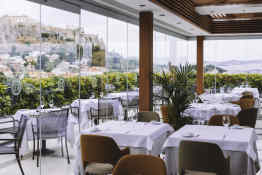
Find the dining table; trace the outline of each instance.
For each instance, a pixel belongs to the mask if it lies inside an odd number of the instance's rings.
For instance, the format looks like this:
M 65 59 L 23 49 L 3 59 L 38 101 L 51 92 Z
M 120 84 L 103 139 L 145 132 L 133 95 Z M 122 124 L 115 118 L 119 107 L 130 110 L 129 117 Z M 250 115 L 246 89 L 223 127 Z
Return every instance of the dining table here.
M 20 154 L 23 155 L 24 155 L 30 152 L 29 143 L 29 142 L 33 140 L 32 124 L 36 125 L 37 119 L 37 117 L 41 116 L 42 113 L 46 113 L 57 110 L 61 110 L 61 108 L 48 108 L 46 109 L 21 109 L 17 111 L 14 115 L 15 120 L 17 120 L 19 121 L 23 114 L 24 115 L 28 117 L 28 119 L 27 124 L 23 138 L 20 150 Z M 73 146 L 75 142 L 75 132 L 74 127 L 77 122 L 75 118 L 71 115 L 70 116 L 69 114 L 68 119 L 67 131 L 68 141 L 72 147 Z M 53 152 L 52 150 L 48 150 L 46 146 L 46 141 L 44 140 L 42 140 L 42 153 L 49 153 Z
M 90 118 L 90 110 L 91 108 L 98 109 L 98 103 L 101 102 L 105 103 L 112 104 L 113 108 L 113 114 L 115 119 L 118 120 L 124 120 L 124 113 L 123 108 L 121 102 L 117 99 L 78 99 L 74 101 L 73 101 L 71 105 L 73 107 L 80 107 L 80 128 L 83 129 L 89 128 L 91 126 L 89 118 Z
M 76 157 L 74 165 L 74 175 L 80 175 L 78 174 L 84 175 L 84 168 L 82 165 L 81 157 L 80 138 L 81 134 L 87 134 L 107 136 L 113 138 L 119 147 L 122 148 L 129 147 L 132 154 L 148 154 L 157 156 L 161 154 L 163 145 L 168 136 L 174 131 L 172 127 L 168 124 L 163 123 L 154 121 L 148 123 L 132 121 L 108 121 L 97 126 L 84 130 L 80 133 L 75 147 L 76 151 Z
M 178 175 L 178 163 L 179 158 L 178 154 L 179 150 L 180 142 L 184 140 L 188 140 L 198 142 L 205 142 L 210 143 L 217 144 L 224 154 L 226 158 L 230 157 L 230 171 L 231 175 L 255 175 L 259 169 L 259 162 L 257 148 L 256 144 L 257 138 L 254 128 L 243 127 L 239 126 L 229 127 L 218 126 L 196 125 L 186 125 L 180 129 L 172 134 L 165 142 L 162 149 L 165 153 L 166 157 L 166 163 L 168 171 L 168 175 Z
M 231 115 L 236 116 L 241 110 L 240 106 L 235 104 L 227 103 L 192 103 L 189 107 L 189 108 L 184 111 L 184 115 L 187 116 L 189 116 L 193 118 L 193 120 L 196 120 L 209 121 L 210 118 L 215 115 Z
M 234 101 L 238 101 L 242 96 L 242 93 L 247 91 L 252 93 L 255 99 L 258 100 L 259 98 L 259 92 L 257 88 L 247 88 L 237 87 L 233 89 L 232 90 L 230 93 L 226 93 L 222 92 L 213 94 L 208 93 L 204 93 L 199 96 L 200 99 L 205 103 L 229 103 Z

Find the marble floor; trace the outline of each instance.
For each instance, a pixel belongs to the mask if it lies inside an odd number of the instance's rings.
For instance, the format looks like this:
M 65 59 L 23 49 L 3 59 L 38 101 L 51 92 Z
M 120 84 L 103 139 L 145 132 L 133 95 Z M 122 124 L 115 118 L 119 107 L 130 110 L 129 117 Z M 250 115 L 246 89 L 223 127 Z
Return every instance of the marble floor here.
M 25 172 L 25 175 L 73 175 L 74 155 L 75 155 L 74 150 L 73 148 L 69 146 L 69 151 L 71 163 L 69 165 L 67 162 L 66 157 L 62 157 L 61 154 L 60 145 L 58 141 L 56 140 L 48 140 L 47 145 L 49 149 L 55 150 L 55 153 L 51 155 L 53 156 L 42 157 L 41 162 L 41 168 L 37 168 L 36 165 L 36 160 L 32 160 L 32 154 L 27 154 L 24 158 L 23 156 L 22 165 Z M 19 175 L 21 174 L 14 156 L 12 155 L 1 155 L 0 158 L 0 175 Z M 257 134 L 259 139 L 257 143 L 259 158 L 261 166 L 262 166 L 262 129 L 256 129 Z M 257 123 L 257 128 L 262 128 L 262 119 L 260 122 L 260 119 Z M 262 171 L 261 171 L 256 174 L 258 175 L 262 175 Z M 30 145 L 31 147 L 32 149 L 32 145 Z

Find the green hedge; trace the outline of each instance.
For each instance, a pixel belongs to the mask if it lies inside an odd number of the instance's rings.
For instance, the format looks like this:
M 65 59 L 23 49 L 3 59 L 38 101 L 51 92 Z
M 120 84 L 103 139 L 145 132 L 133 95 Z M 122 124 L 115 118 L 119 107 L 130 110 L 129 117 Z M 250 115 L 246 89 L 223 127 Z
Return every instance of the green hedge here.
M 23 79 L 22 84 L 23 87 L 21 93 L 17 96 L 13 96 L 7 79 L 0 74 L 0 115 L 9 114 L 13 114 L 19 109 L 29 108 L 32 109 L 39 107 L 40 97 L 40 80 L 38 79 L 27 78 Z M 137 73 L 126 73 L 112 72 L 110 73 L 106 73 L 102 75 L 93 76 L 81 77 L 81 98 L 90 98 L 93 94 L 97 97 L 99 96 L 99 92 L 103 91 L 105 95 L 106 92 L 105 87 L 106 83 L 115 85 L 115 89 L 108 92 L 117 92 L 126 90 L 128 84 L 128 89 L 133 89 L 138 86 Z M 79 81 L 78 77 L 64 78 L 64 89 L 58 89 L 58 80 L 62 77 L 52 77 L 50 78 L 44 78 L 41 80 L 42 92 L 41 90 L 42 98 L 46 106 L 48 106 L 48 100 L 53 99 L 55 105 L 60 106 L 70 104 L 79 97 Z M 236 74 L 232 75 L 226 74 L 216 74 L 216 84 L 217 88 L 224 86 L 235 87 L 241 85 L 247 81 L 251 87 L 258 88 L 261 93 L 262 91 L 262 74 Z M 205 74 L 205 79 L 204 83 L 206 88 L 214 88 L 215 74 Z M 195 81 L 195 75 L 191 76 L 192 81 Z M 95 84 L 94 79 L 97 80 Z
M 262 74 L 221 74 L 213 75 L 215 74 L 205 74 L 204 85 L 205 88 L 214 88 L 215 86 L 215 77 L 216 79 L 216 87 L 219 88 L 225 86 L 233 88 L 241 85 L 247 82 L 249 85 L 250 86 L 254 88 L 258 88 L 259 92 L 262 93 Z
M 37 108 L 40 104 L 40 79 L 24 78 L 22 81 L 22 87 L 21 93 L 17 96 L 12 95 L 10 86 L 5 85 L 10 83 L 3 77 L 0 81 L 0 115 L 10 114 L 14 114 L 18 109 L 33 109 Z M 81 77 L 81 93 L 80 95 L 82 99 L 89 98 L 94 94 L 97 98 L 102 91 L 105 94 L 109 92 L 117 92 L 126 90 L 127 85 L 129 89 L 134 89 L 137 85 L 137 73 L 112 73 L 108 73 L 101 75 L 93 76 Z M 55 106 L 59 106 L 71 104 L 73 101 L 79 97 L 79 77 L 63 78 L 64 82 L 64 88 L 59 90 L 58 82 L 61 77 L 52 77 L 50 78 L 45 78 L 41 79 L 41 89 L 42 87 L 41 96 L 44 103 L 48 108 L 48 103 L 52 98 Z M 116 89 L 105 90 L 106 83 L 114 85 Z M 127 82 L 127 78 L 128 80 L 128 85 Z

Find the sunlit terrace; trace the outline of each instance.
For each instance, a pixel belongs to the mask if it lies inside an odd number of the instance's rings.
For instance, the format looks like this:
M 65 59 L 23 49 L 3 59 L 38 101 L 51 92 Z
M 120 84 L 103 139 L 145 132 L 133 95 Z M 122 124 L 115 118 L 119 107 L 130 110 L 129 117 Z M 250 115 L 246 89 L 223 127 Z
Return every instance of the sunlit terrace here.
M 110 0 L 106 1 L 92 0 L 0 0 L 0 13 L 0 175 L 47 175 L 98 175 L 102 174 L 125 175 L 177 175 L 190 174 L 257 175 L 261 174 L 262 153 L 262 63 L 261 38 L 262 28 L 261 1 L 235 0 L 220 1 L 216 0 L 133 0 Z

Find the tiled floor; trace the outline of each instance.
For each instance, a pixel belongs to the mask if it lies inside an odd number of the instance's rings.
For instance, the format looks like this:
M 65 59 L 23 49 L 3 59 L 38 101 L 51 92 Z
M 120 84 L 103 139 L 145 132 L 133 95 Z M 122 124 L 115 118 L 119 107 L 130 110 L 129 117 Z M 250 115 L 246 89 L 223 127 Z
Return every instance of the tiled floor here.
M 67 162 L 66 157 L 61 157 L 60 145 L 58 141 L 56 140 L 49 140 L 47 143 L 48 148 L 49 148 L 56 151 L 52 156 L 44 157 L 43 156 L 41 164 L 41 168 L 37 168 L 36 165 L 36 160 L 32 160 L 32 154 L 29 154 L 24 157 L 22 161 L 22 165 L 25 172 L 25 175 L 40 175 L 40 170 L 42 175 L 73 175 L 74 155 L 75 155 L 74 150 L 73 148 L 69 146 L 69 150 L 71 162 L 71 164 L 67 164 Z M 19 175 L 21 174 L 14 156 L 12 155 L 0 155 L 0 175 Z M 257 142 L 258 151 L 260 163 L 262 166 L 262 136 L 258 135 L 259 140 Z M 262 129 L 262 120 L 257 122 L 257 127 L 261 127 Z M 261 133 L 262 135 L 262 130 L 257 130 L 257 134 Z M 261 171 L 256 174 L 258 175 L 262 175 L 262 171 Z

